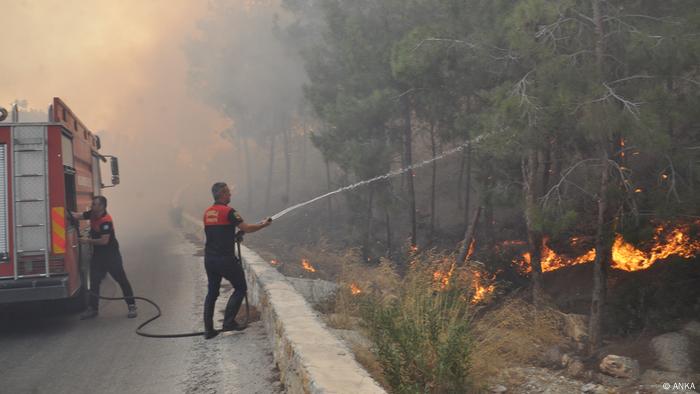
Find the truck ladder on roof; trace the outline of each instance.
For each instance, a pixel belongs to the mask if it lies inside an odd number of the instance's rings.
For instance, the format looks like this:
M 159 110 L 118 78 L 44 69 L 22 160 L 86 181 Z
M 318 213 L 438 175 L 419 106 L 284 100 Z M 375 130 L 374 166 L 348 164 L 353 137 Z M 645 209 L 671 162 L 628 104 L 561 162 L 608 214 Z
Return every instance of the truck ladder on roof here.
M 48 175 L 47 127 L 39 125 L 22 125 L 12 127 L 13 155 L 13 193 L 15 246 L 14 251 L 14 274 L 16 279 L 27 276 L 50 276 L 49 267 L 49 246 L 50 238 L 48 188 Z M 43 256 L 44 272 L 27 275 L 20 275 L 18 256 Z M 38 262 L 34 260 L 32 265 Z

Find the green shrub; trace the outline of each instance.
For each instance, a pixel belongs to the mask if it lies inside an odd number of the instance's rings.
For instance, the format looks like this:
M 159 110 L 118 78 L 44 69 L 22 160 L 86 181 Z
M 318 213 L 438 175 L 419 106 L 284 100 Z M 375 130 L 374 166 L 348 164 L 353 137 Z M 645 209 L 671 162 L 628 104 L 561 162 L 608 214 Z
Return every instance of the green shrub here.
M 468 319 L 469 302 L 463 288 L 451 287 L 438 291 L 434 287 L 430 273 L 418 270 L 411 270 L 405 278 L 398 290 L 397 297 L 381 300 L 369 295 L 361 298 L 360 310 L 369 334 L 375 345 L 375 350 L 387 383 L 398 393 L 455 393 L 466 392 L 469 384 L 470 342 L 470 327 Z

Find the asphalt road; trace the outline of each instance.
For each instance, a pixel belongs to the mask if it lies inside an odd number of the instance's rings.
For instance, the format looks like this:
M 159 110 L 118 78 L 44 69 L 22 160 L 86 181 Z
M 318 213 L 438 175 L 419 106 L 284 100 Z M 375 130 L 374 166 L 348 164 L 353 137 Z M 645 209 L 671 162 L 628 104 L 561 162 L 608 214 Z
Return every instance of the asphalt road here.
M 269 393 L 281 392 L 268 338 L 260 322 L 254 322 L 245 332 L 224 334 L 207 341 L 200 337 L 172 339 L 153 339 L 137 336 L 133 331 L 139 323 L 155 313 L 150 305 L 139 302 L 139 318 L 126 319 L 126 305 L 121 301 L 102 301 L 99 318 L 84 321 L 51 303 L 14 306 L 0 306 L 0 393 Z M 202 258 L 194 256 L 197 248 L 175 232 L 166 235 L 141 236 L 130 239 L 119 236 L 127 274 L 136 294 L 157 301 L 164 315 L 146 328 L 151 332 L 178 332 L 201 331 L 201 310 L 206 287 Z M 102 284 L 102 295 L 121 296 L 121 291 L 109 276 Z M 230 288 L 224 288 L 216 307 L 220 319 Z

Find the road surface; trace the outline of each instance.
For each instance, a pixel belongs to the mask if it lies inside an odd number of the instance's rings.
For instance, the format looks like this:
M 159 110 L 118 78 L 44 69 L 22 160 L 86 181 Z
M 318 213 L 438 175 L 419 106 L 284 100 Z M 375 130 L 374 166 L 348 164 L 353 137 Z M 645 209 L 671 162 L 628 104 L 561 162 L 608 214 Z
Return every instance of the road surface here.
M 153 339 L 137 336 L 133 331 L 138 324 L 155 313 L 151 306 L 139 301 L 139 318 L 126 319 L 126 304 L 121 301 L 102 301 L 99 318 L 80 322 L 77 314 L 70 314 L 51 304 L 37 304 L 21 306 L 0 306 L 0 393 L 277 393 L 281 391 L 278 374 L 273 363 L 270 343 L 259 320 L 242 333 L 226 333 L 207 341 L 200 337 L 172 339 Z M 178 332 L 201 331 L 201 314 L 206 285 L 202 257 L 193 256 L 198 249 L 179 234 L 173 233 L 129 238 L 118 234 L 127 273 L 136 294 L 155 300 L 162 307 L 163 317 L 146 327 L 151 332 Z M 103 282 L 102 293 L 107 296 L 120 296 L 121 292 L 113 280 L 109 278 Z M 222 286 L 222 293 L 217 304 L 219 319 L 231 289 Z

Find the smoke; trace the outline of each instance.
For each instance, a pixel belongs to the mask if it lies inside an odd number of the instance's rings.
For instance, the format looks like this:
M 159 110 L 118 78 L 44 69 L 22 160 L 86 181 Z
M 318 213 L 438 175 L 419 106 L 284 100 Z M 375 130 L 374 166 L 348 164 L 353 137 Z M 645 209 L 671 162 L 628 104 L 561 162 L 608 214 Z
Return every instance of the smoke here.
M 26 99 L 30 107 L 45 110 L 54 96 L 61 97 L 91 130 L 99 135 L 103 141 L 101 153 L 119 156 L 122 184 L 117 187 L 103 190 L 120 229 L 156 230 L 167 224 L 166 214 L 173 194 L 183 188 L 201 189 L 202 204 L 208 203 L 207 185 L 225 175 L 226 171 L 214 172 L 209 159 L 233 154 L 233 145 L 221 136 L 221 131 L 230 126 L 230 120 L 206 105 L 188 87 L 189 62 L 183 50 L 184 43 L 198 34 L 196 23 L 210 12 L 205 3 L 197 0 L 175 2 L 166 0 L 138 1 L 28 0 L 4 3 L 0 19 L 3 30 L 3 60 L 0 64 L 0 105 L 7 106 L 16 99 Z

